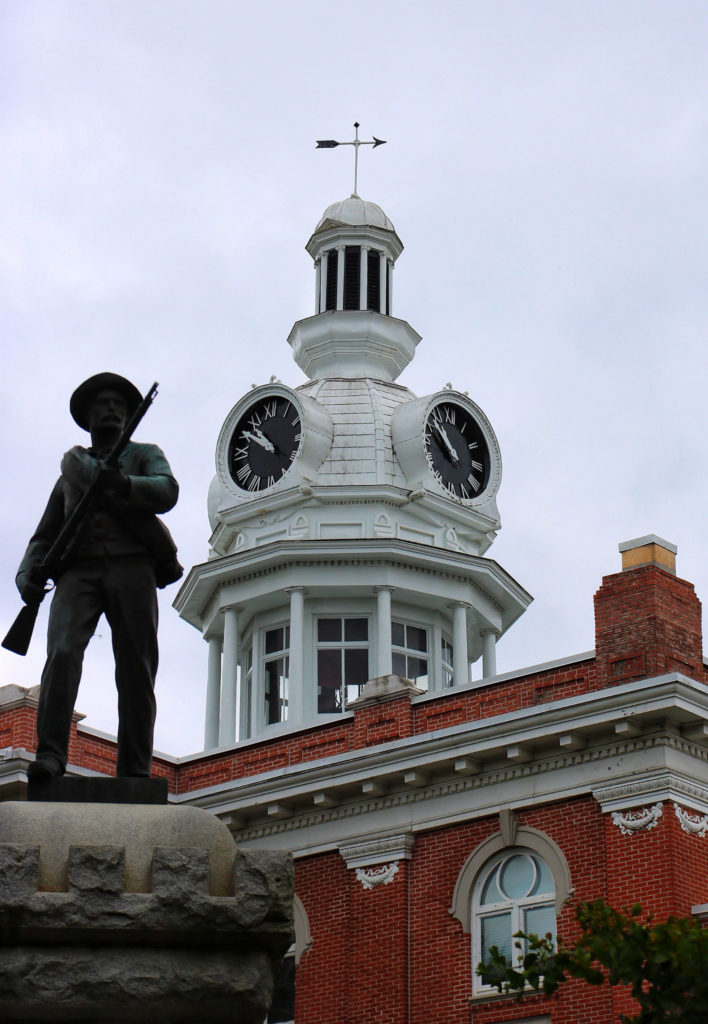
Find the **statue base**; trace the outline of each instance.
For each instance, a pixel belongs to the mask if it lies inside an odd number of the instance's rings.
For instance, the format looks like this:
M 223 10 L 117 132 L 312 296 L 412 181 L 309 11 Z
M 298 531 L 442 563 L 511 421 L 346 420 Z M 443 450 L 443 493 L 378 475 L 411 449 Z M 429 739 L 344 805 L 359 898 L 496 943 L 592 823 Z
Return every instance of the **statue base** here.
M 45 802 L 132 804 L 146 804 L 163 805 L 167 803 L 168 791 L 168 783 L 166 778 L 135 778 L 77 777 L 62 776 L 44 779 L 28 779 L 27 792 L 27 800 Z
M 217 1021 L 262 1024 L 270 1006 L 275 973 L 292 940 L 292 860 L 288 854 L 238 850 L 226 826 L 208 812 L 192 807 L 83 803 L 43 803 L 37 801 L 0 803 L 0 1020 L 12 1024 L 47 1022 L 86 1022 L 108 1024 L 150 1020 L 151 1024 L 206 1024 Z

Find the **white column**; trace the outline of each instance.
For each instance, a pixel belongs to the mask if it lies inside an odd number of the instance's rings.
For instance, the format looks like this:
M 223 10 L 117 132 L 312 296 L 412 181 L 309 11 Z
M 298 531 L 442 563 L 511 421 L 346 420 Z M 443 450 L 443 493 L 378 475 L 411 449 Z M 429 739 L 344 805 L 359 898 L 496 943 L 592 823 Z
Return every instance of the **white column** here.
M 298 587 L 286 590 L 290 597 L 290 642 L 289 665 L 288 694 L 288 722 L 297 722 L 303 721 L 304 697 L 304 598 L 305 592 L 304 588 Z
M 465 685 L 469 680 L 469 666 L 467 636 L 467 606 L 462 603 L 456 603 L 453 607 L 453 686 Z
M 337 291 L 336 310 L 343 310 L 344 269 L 344 265 L 345 255 L 344 246 L 339 246 L 337 249 L 338 260 L 337 265 Z
M 319 313 L 321 310 L 321 294 L 322 290 L 321 286 L 322 270 L 322 262 L 325 257 L 323 256 L 315 262 L 316 278 L 316 304 L 315 313 Z
M 219 740 L 219 745 L 223 747 L 233 745 L 236 739 L 236 707 L 239 646 L 238 613 L 240 609 L 233 607 L 225 608 L 224 621 L 224 637 L 222 671 L 222 691 Z
M 497 638 L 497 632 L 493 629 L 481 630 L 481 635 L 483 643 L 483 678 L 485 678 L 496 675 L 496 651 L 495 647 Z
M 386 314 L 386 271 L 387 259 L 384 253 L 380 251 L 379 258 L 379 284 L 380 306 L 379 312 L 382 314 Z
M 367 310 L 368 286 L 368 259 L 369 247 L 363 246 L 360 249 L 360 310 Z
M 393 299 L 392 295 L 393 289 L 393 272 L 394 266 L 393 261 L 389 261 L 389 272 L 388 276 L 389 286 L 388 305 L 389 311 L 389 315 L 393 316 Z
M 377 596 L 377 653 L 376 676 L 390 675 L 392 671 L 392 637 L 391 614 L 391 595 L 393 588 L 385 586 L 380 586 L 375 588 Z
M 205 724 L 204 744 L 205 750 L 216 748 L 219 744 L 219 725 L 221 693 L 221 659 L 222 645 L 221 638 L 211 635 L 208 639 L 208 667 L 206 701 Z
M 319 298 L 319 311 L 326 311 L 326 287 L 328 271 L 328 253 L 324 252 L 320 258 Z

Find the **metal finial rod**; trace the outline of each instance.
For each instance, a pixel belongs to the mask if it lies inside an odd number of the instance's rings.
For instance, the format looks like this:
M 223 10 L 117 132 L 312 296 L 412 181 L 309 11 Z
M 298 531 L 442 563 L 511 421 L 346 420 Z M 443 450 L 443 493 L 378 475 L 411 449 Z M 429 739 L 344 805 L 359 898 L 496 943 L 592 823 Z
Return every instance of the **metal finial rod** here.
M 316 148 L 333 148 L 340 145 L 353 145 L 355 157 L 354 164 L 354 188 L 353 195 L 357 197 L 358 177 L 358 150 L 360 146 L 369 145 L 375 148 L 380 145 L 385 144 L 386 140 L 377 139 L 375 136 L 370 141 L 364 140 L 360 140 L 358 134 L 359 122 L 355 122 L 355 139 L 351 141 L 341 142 L 334 140 L 316 140 Z

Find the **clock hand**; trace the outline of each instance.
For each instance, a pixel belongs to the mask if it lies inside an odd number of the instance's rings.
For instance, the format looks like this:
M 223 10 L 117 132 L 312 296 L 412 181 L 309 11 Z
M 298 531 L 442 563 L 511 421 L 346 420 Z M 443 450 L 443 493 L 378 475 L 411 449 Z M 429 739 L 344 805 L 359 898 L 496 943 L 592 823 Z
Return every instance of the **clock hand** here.
M 445 445 L 452 461 L 456 463 L 460 460 L 457 452 L 453 445 L 452 445 L 444 428 L 441 424 L 436 423 L 435 426 L 437 431 Z
M 242 436 L 245 438 L 256 442 L 268 452 L 273 453 L 275 449 L 271 441 L 256 427 L 256 433 L 252 433 L 246 430 L 243 431 Z

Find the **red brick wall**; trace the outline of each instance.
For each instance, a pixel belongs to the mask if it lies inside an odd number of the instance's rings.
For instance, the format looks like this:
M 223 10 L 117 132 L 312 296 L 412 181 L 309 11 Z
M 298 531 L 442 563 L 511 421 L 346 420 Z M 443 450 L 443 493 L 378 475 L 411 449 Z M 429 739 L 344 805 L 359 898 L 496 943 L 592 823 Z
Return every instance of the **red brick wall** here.
M 656 566 L 643 567 L 605 577 L 594 599 L 595 609 L 597 684 L 602 687 L 677 671 L 705 681 L 702 652 L 701 605 L 691 584 Z
M 359 1024 L 363 1021 L 391 1024 L 469 1023 L 472 992 L 471 936 L 449 912 L 456 880 L 463 864 L 480 843 L 499 830 L 496 816 L 418 834 L 411 861 L 401 863 L 392 883 L 366 891 L 338 853 L 309 858 L 296 863 L 296 889 L 308 914 L 313 940 L 312 950 L 304 955 L 296 974 L 296 1018 L 299 1024 Z M 606 823 L 594 799 L 586 797 L 520 812 L 517 823 L 546 832 L 565 852 L 576 894 L 563 910 L 558 923 L 560 933 L 571 939 L 574 930 L 573 913 L 576 900 L 608 896 L 608 875 L 613 871 L 605 857 Z M 490 1024 L 553 1011 L 553 1024 L 608 1024 L 613 1019 L 610 989 L 591 989 L 579 982 L 570 984 L 555 1001 L 536 996 L 526 999 L 521 1007 L 512 999 L 497 996 L 473 1003 L 474 1024 Z

